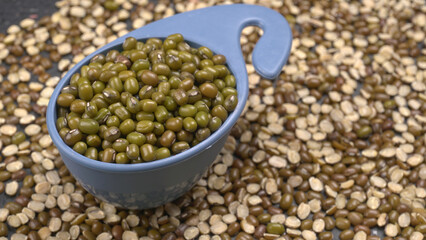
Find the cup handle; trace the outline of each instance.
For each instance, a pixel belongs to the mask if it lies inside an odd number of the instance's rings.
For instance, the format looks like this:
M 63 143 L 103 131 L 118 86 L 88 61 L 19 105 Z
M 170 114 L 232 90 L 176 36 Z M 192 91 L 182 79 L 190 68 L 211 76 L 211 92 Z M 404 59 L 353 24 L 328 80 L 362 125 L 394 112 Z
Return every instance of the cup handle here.
M 202 45 L 207 46 L 215 52 L 226 55 L 228 64 L 233 69 L 245 69 L 245 65 L 241 51 L 240 41 L 240 37 L 242 29 L 247 26 L 257 26 L 263 29 L 264 33 L 257 43 L 252 54 L 252 61 L 255 69 L 263 78 L 273 79 L 277 77 L 288 58 L 290 52 L 292 40 L 292 35 L 290 27 L 284 17 L 274 10 L 261 6 L 241 4 L 235 4 L 231 5 L 223 5 L 205 8 L 178 14 L 167 18 L 156 21 L 129 33 L 105 46 L 105 49 L 112 45 L 123 42 L 125 38 L 132 36 L 138 39 L 154 37 L 164 38 L 174 33 L 180 33 L 184 36 L 185 40 Z M 246 73 L 237 77 L 247 77 Z

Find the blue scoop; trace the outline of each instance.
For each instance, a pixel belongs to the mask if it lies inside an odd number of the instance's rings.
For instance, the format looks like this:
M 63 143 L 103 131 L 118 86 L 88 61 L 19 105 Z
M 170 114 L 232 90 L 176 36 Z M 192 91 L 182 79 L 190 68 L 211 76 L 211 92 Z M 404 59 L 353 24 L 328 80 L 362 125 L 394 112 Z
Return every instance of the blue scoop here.
M 133 209 L 143 209 L 155 207 L 175 199 L 185 193 L 197 182 L 212 163 L 222 148 L 232 127 L 236 122 L 243 110 L 248 96 L 248 78 L 245 63 L 241 52 L 240 37 L 242 29 L 247 26 L 257 26 L 263 29 L 264 33 L 257 43 L 252 54 L 252 60 L 255 70 L 264 78 L 273 79 L 278 76 L 290 53 L 292 38 L 290 27 L 282 15 L 272 9 L 253 5 L 236 4 L 210 7 L 183 13 L 151 23 L 127 34 L 102 47 L 79 62 L 61 80 L 53 93 L 47 109 L 47 127 L 54 144 L 58 149 L 68 169 L 87 191 L 100 199 L 118 206 Z M 100 53 L 105 54 L 112 49 L 121 49 L 121 45 L 127 37 L 134 37 L 140 41 L 145 41 L 150 38 L 158 38 L 163 39 L 174 33 L 181 33 L 186 41 L 194 47 L 205 46 L 211 49 L 214 53 L 225 55 L 228 67 L 237 80 L 238 105 L 221 127 L 208 138 L 197 145 L 182 153 L 163 159 L 151 162 L 124 165 L 112 163 L 106 163 L 90 159 L 77 153 L 64 143 L 56 129 L 57 109 L 56 100 L 62 88 L 69 84 L 70 79 L 73 74 L 79 72 L 81 67 L 88 64 L 91 58 Z

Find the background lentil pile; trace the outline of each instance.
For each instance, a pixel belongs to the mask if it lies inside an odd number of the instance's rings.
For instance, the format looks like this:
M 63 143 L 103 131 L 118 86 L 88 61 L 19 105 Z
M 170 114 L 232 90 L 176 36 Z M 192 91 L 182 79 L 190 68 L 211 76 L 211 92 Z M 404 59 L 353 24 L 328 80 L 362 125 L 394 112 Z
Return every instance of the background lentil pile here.
M 333 1 L 306 1 L 246 0 L 242 2 L 268 6 L 282 13 L 290 23 L 294 36 L 292 53 L 282 75 L 274 82 L 260 78 L 250 64 L 250 53 L 262 31 L 251 27 L 244 29 L 241 41 L 249 73 L 250 95 L 246 110 L 239 120 L 216 162 L 192 190 L 176 201 L 154 209 L 139 211 L 126 211 L 98 201 L 82 189 L 65 168 L 47 132 L 44 116 L 49 97 L 60 78 L 55 72 L 57 68 L 62 74 L 96 48 L 148 22 L 181 12 L 225 2 L 219 1 L 159 1 L 154 4 L 145 0 L 115 1 L 64 0 L 57 2 L 58 12 L 38 20 L 26 19 L 8 28 L 7 33 L 0 34 L 0 144 L 1 158 L 0 185 L 1 197 L 9 200 L 0 209 L 0 231 L 1 239 L 185 239 L 300 239 L 379 239 L 422 240 L 426 233 L 426 166 L 425 162 L 426 146 L 425 124 L 426 120 L 426 59 L 425 54 L 426 6 L 423 0 Z

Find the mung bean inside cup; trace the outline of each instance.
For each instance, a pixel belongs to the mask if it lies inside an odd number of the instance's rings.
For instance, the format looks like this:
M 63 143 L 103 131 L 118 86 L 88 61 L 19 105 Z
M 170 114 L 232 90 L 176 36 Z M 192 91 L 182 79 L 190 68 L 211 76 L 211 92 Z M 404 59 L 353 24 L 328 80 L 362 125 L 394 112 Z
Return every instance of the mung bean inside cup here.
M 238 102 L 235 77 L 227 69 L 225 56 L 213 53 L 208 47 L 193 48 L 186 42 L 181 34 L 173 34 L 164 39 L 151 38 L 144 42 L 138 41 L 132 37 L 127 38 L 122 45 L 122 51 L 111 50 L 105 55 L 99 54 L 92 58 L 89 65 L 83 66 L 80 71 L 71 77 L 69 85 L 63 88 L 57 99 L 58 109 L 57 130 L 65 143 L 79 153 L 89 158 L 105 162 L 122 164 L 147 162 L 165 158 L 184 151 L 196 145 L 207 138 L 218 129 L 236 107 Z

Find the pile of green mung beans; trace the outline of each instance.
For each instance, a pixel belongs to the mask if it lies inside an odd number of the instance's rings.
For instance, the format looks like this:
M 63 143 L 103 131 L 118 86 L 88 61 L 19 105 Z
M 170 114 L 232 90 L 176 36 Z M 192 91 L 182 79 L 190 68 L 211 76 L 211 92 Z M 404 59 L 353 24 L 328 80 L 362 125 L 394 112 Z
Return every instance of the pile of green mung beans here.
M 79 153 L 89 158 L 103 162 L 124 164 L 147 162 L 165 158 L 184 151 L 196 145 L 207 138 L 218 129 L 236 107 L 238 102 L 235 78 L 226 67 L 226 59 L 224 55 L 215 54 L 207 47 L 194 48 L 185 42 L 182 34 L 173 34 L 164 39 L 150 38 L 144 43 L 132 37 L 127 38 L 122 45 L 123 51 L 111 50 L 105 55 L 99 54 L 92 58 L 89 64 L 82 67 L 79 73 L 73 75 L 68 86 L 64 87 L 57 99 L 58 109 L 57 129 L 65 143 Z

